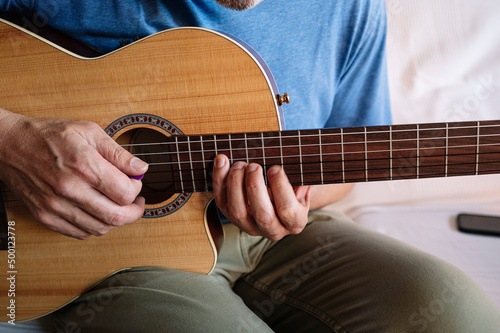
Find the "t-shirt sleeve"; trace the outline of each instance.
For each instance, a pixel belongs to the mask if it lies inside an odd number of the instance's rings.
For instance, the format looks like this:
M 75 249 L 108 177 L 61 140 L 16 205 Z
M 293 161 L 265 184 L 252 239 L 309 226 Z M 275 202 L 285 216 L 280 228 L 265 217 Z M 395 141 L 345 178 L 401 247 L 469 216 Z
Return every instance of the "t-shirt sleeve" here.
M 33 11 L 34 5 L 34 0 L 26 0 L 22 1 L 18 0 L 0 0 L 0 13 L 10 13 L 21 14 L 30 13 Z
M 332 112 L 325 127 L 367 126 L 388 124 L 392 122 L 387 72 L 386 48 L 385 48 L 387 24 L 385 7 L 382 0 L 377 10 L 369 15 L 364 36 L 356 51 L 347 64 L 338 85 Z

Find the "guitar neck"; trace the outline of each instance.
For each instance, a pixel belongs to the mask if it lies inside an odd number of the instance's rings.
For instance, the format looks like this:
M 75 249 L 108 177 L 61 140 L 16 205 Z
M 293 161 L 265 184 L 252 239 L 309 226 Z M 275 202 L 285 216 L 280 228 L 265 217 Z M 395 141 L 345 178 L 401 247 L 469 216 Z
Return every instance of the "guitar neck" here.
M 211 178 L 212 160 L 218 154 L 226 154 L 231 162 L 242 161 L 249 163 L 257 163 L 263 166 L 265 176 L 268 168 L 273 165 L 282 165 L 293 186 L 306 185 L 344 183 L 475 175 L 500 173 L 500 121 L 483 121 L 477 122 L 443 123 L 343 128 L 339 129 L 301 130 L 215 135 L 189 136 L 174 136 L 169 138 L 168 147 L 168 159 L 172 172 L 175 191 L 180 192 L 211 191 Z

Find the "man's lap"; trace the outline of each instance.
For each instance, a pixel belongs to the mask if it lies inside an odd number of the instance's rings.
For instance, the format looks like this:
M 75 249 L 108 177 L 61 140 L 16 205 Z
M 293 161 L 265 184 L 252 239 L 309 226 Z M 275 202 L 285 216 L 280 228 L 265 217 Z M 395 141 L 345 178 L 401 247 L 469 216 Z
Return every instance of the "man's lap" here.
M 306 331 L 323 332 L 408 332 L 412 331 L 445 332 L 465 331 L 500 332 L 499 312 L 478 286 L 456 268 L 398 241 L 358 226 L 340 213 L 319 211 L 310 215 L 310 223 L 301 234 L 287 237 L 276 243 L 242 234 L 231 226 L 225 226 L 232 240 L 226 243 L 214 273 L 208 276 L 162 268 L 140 268 L 119 273 L 107 279 L 74 302 L 54 314 L 60 332 L 160 332 L 164 331 L 173 332 L 264 332 L 268 331 L 299 332 Z

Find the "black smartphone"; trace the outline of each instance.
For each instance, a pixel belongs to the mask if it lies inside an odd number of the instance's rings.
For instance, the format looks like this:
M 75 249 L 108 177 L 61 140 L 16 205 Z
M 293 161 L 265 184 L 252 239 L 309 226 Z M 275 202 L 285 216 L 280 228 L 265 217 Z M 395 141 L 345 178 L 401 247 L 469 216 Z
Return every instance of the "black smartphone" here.
M 472 214 L 468 214 L 462 213 L 457 216 L 457 221 L 458 229 L 463 232 L 479 234 L 488 235 L 500 236 L 500 216 L 495 216 Z

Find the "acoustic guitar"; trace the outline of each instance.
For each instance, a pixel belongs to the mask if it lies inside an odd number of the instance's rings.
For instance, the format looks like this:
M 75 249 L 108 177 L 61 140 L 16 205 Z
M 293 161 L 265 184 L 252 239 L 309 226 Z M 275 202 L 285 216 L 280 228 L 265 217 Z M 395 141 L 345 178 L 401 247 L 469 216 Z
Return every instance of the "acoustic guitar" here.
M 500 121 L 400 125 L 330 129 L 282 131 L 281 104 L 286 97 L 280 96 L 268 68 L 260 57 L 243 43 L 222 34 L 198 28 L 179 28 L 159 33 L 100 57 L 85 57 L 72 52 L 5 20 L 0 20 L 0 107 L 32 117 L 72 118 L 96 122 L 119 143 L 151 165 L 144 179 L 142 195 L 146 197 L 146 211 L 139 221 L 116 229 L 102 237 L 95 237 L 82 241 L 63 236 L 42 226 L 34 220 L 25 206 L 2 183 L 0 202 L 1 231 L 0 270 L 0 308 L 7 312 L 0 320 L 12 320 L 12 312 L 17 321 L 38 317 L 61 307 L 109 275 L 127 268 L 141 266 L 161 266 L 208 274 L 214 267 L 221 238 L 221 229 L 210 192 L 212 161 L 216 154 L 225 153 L 232 161 L 259 162 L 265 169 L 276 164 L 283 166 L 293 185 L 324 184 L 489 174 L 500 172 Z

